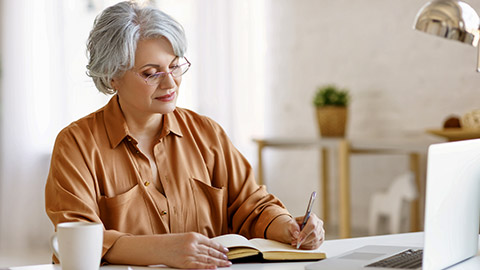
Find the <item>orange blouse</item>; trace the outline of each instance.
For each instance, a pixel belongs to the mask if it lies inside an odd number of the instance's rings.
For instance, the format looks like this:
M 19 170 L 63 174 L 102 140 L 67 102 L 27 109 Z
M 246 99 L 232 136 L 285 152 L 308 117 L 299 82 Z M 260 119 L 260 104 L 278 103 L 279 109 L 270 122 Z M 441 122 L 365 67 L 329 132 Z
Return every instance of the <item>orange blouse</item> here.
M 113 97 L 105 107 L 69 125 L 59 133 L 54 146 L 45 192 L 46 211 L 55 226 L 60 222 L 75 221 L 102 222 L 105 228 L 103 255 L 122 235 L 142 235 L 170 233 L 197 232 L 212 237 L 228 233 L 239 233 L 249 238 L 263 237 L 267 227 L 277 217 L 289 213 L 278 199 L 266 191 L 265 186 L 257 186 L 251 166 L 232 144 L 220 126 L 209 118 L 181 108 L 163 116 L 161 134 L 154 148 L 154 154 L 164 192 L 160 192 L 151 182 L 152 172 L 148 158 L 138 149 L 136 140 L 130 134 L 117 97 Z

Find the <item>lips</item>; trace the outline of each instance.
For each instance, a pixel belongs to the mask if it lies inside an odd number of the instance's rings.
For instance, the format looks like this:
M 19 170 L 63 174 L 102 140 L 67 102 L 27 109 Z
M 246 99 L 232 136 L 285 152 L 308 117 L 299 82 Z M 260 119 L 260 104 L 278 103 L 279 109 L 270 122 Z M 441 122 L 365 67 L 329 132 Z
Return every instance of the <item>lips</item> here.
M 163 102 L 169 102 L 175 99 L 176 93 L 175 91 L 170 94 L 164 95 L 156 98 L 154 98 Z

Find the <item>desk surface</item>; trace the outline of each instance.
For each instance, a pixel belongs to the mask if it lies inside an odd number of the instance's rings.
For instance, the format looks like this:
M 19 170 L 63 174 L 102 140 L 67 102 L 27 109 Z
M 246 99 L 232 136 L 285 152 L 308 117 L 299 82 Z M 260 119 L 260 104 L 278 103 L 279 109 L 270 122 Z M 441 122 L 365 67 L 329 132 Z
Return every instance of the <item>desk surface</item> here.
M 377 236 L 356 238 L 333 240 L 328 240 L 321 246 L 320 250 L 327 253 L 327 257 L 332 257 L 353 249 L 366 245 L 386 245 L 423 246 L 423 232 L 418 232 L 416 233 L 411 233 Z M 226 269 L 248 270 L 252 269 L 269 270 L 303 270 L 306 265 L 312 262 L 298 262 L 296 263 L 263 263 L 241 264 L 235 264 L 229 268 L 221 268 Z M 110 265 L 99 268 L 102 270 L 136 270 L 171 269 L 173 268 L 161 267 L 146 267 L 128 266 Z M 49 265 L 40 265 L 16 267 L 8 268 L 11 270 L 61 270 L 61 266 L 48 264 Z M 460 266 L 449 268 L 449 270 L 454 269 L 480 269 L 480 252 L 476 257 L 472 258 L 464 263 Z

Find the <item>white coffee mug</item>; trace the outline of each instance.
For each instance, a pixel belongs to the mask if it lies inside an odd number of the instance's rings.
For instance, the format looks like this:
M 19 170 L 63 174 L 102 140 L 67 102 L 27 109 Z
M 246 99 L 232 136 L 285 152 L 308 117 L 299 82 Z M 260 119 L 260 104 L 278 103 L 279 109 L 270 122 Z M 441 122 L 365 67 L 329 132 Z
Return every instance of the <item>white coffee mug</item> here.
M 59 259 L 62 269 L 63 270 L 98 270 L 100 266 L 103 242 L 103 225 L 100 223 L 76 222 L 66 222 L 57 224 L 57 232 L 51 237 L 51 246 L 55 256 Z

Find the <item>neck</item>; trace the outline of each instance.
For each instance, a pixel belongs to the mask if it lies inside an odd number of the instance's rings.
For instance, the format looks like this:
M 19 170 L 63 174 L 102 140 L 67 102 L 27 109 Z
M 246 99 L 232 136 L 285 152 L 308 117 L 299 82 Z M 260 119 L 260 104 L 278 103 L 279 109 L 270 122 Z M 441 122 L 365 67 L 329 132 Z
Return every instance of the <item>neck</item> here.
M 149 138 L 153 139 L 158 135 L 161 129 L 161 125 L 163 120 L 163 115 L 158 113 L 147 113 L 134 110 L 128 110 L 128 108 L 123 108 L 119 99 L 119 104 L 122 111 L 124 115 L 128 128 L 131 134 L 137 139 L 145 138 Z

